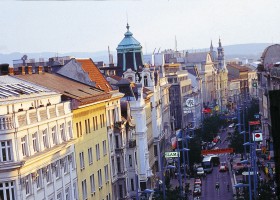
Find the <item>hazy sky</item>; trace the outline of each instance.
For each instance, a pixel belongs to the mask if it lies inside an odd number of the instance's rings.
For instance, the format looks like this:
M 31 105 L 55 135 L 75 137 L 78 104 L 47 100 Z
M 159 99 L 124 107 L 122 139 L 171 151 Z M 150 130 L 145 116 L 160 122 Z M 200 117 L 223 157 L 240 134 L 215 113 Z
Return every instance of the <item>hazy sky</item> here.
M 122 1 L 117 0 L 105 1 L 10 1 L 0 1 L 0 53 L 21 52 L 21 53 L 42 52 L 48 51 L 61 53 L 68 52 L 92 52 L 104 50 L 109 46 L 111 50 L 115 50 L 118 44 L 122 39 L 126 30 L 127 19 L 134 37 L 142 44 L 144 53 L 151 52 L 156 48 L 167 49 L 174 49 L 176 36 L 178 50 L 209 47 L 211 39 L 216 47 L 220 35 L 223 45 L 250 43 L 278 43 L 280 39 L 280 0 L 156 0 Z

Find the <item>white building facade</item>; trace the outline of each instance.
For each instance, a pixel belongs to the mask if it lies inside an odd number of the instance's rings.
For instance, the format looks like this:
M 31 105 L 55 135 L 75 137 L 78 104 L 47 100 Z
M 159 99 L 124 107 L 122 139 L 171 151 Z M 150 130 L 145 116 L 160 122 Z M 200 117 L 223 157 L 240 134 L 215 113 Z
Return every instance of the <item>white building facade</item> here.
M 70 102 L 61 102 L 61 95 L 47 89 L 16 78 L 11 76 L 1 76 L 0 91 L 0 146 L 1 150 L 0 157 L 0 199 L 4 200 L 23 199 L 43 199 L 47 200 L 62 199 L 77 199 L 77 182 L 76 167 L 74 155 L 74 141 L 75 137 L 72 133 L 72 114 L 70 108 Z

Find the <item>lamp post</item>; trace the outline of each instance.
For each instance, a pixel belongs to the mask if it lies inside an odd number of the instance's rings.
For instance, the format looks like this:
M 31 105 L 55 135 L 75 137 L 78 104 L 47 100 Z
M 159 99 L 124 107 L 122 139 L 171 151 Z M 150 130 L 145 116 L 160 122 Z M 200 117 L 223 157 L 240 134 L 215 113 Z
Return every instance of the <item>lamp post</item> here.
M 256 163 L 256 153 L 255 155 L 256 150 L 255 145 L 255 141 L 254 143 L 248 142 L 247 142 L 242 145 L 246 146 L 250 146 L 251 163 L 252 164 L 253 162 L 253 180 L 254 186 L 253 184 L 254 193 L 254 197 L 256 200 L 257 192 L 257 178 Z M 251 169 L 251 166 L 250 167 Z
M 248 179 L 249 193 L 249 200 L 252 200 L 252 195 L 251 192 L 252 194 L 251 189 L 252 191 L 251 186 L 251 167 L 248 167 Z M 240 162 L 243 164 L 247 164 L 250 162 L 248 160 L 244 160 Z M 245 146 L 245 142 L 243 145 Z

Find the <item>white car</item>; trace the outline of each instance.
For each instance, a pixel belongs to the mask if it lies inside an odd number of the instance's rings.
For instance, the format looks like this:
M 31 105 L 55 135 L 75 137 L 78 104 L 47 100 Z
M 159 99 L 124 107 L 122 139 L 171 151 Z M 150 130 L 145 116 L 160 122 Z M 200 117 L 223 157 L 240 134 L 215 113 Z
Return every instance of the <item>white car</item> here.
M 198 167 L 197 170 L 197 175 L 199 176 L 203 176 L 205 173 L 203 167 Z

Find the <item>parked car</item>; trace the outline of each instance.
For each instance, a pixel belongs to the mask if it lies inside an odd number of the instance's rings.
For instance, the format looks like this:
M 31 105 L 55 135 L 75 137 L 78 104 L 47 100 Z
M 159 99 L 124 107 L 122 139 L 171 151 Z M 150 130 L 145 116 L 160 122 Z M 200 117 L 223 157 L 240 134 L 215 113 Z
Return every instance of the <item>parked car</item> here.
M 201 194 L 201 188 L 197 187 L 195 189 L 194 187 L 193 196 L 200 196 Z
M 194 185 L 199 184 L 197 185 L 202 185 L 202 182 L 200 178 L 195 178 L 194 181 Z

